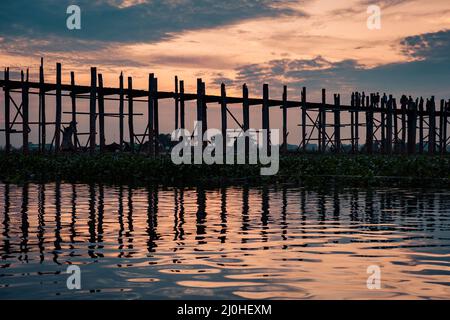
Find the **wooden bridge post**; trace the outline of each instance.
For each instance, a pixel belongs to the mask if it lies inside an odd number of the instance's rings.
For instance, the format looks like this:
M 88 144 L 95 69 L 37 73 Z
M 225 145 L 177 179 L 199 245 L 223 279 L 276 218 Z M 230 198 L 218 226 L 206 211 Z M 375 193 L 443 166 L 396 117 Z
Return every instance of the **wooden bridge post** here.
M 147 150 L 150 155 L 154 155 L 155 154 L 155 150 L 154 123 L 154 105 L 155 99 L 154 100 L 155 93 L 155 89 L 154 87 L 155 83 L 154 78 L 154 74 L 152 73 L 150 74 L 149 75 L 149 80 L 148 107 L 148 122 L 147 124 L 149 136 L 149 146 L 148 150 Z
M 355 113 L 353 109 L 355 107 L 356 103 L 356 96 L 355 92 L 352 92 L 351 97 L 351 102 L 350 121 L 350 131 L 351 149 L 352 153 L 355 153 L 355 142 L 354 123 L 354 115 Z
M 445 104 L 444 111 L 444 129 L 443 133 L 444 145 L 444 154 L 448 153 L 447 152 L 448 140 L 448 113 L 450 110 L 450 100 Z
M 121 72 L 119 79 L 119 137 L 120 151 L 122 152 L 124 149 L 124 81 L 123 72 Z
M 319 126 L 320 124 L 320 135 L 321 139 L 320 143 L 321 147 L 320 150 L 324 153 L 326 152 L 327 138 L 327 134 L 326 127 L 327 129 L 326 118 L 326 93 L 326 89 L 322 89 L 322 104 L 319 117 L 320 119 Z
M 245 134 L 246 134 L 250 133 L 248 132 L 250 127 L 249 118 L 249 103 L 248 99 L 249 97 L 248 88 L 246 84 L 244 84 L 243 87 L 243 129 Z M 249 138 L 247 135 L 245 138 L 245 158 L 249 160 Z
M 265 130 L 264 134 L 265 136 L 265 140 L 266 146 L 268 149 L 269 145 L 269 139 L 270 135 L 269 130 L 270 125 L 269 120 L 269 85 L 264 83 L 263 88 L 263 95 L 262 116 L 262 129 Z
M 43 154 L 46 150 L 46 95 L 45 84 L 44 67 L 43 60 L 41 57 L 41 62 L 39 76 L 39 101 L 40 109 L 39 116 L 40 138 L 40 150 Z
M 401 152 L 405 154 L 407 142 L 407 122 L 406 118 L 407 114 L 407 104 L 408 104 L 406 96 L 403 96 L 400 102 L 401 104 L 401 124 L 402 128 L 401 139 L 402 140 L 401 145 Z
M 11 149 L 10 136 L 10 94 L 9 73 L 9 68 L 6 68 L 4 72 L 4 77 L 5 81 L 4 92 L 5 102 L 4 100 L 5 106 L 4 114 L 5 120 L 4 118 L 5 124 L 5 151 L 6 153 L 10 153 Z
M 155 155 L 159 155 L 159 110 L 158 89 L 158 80 L 155 76 L 154 81 L 154 92 L 153 96 L 154 100 L 154 128 L 155 144 L 154 142 L 155 150 Z
M 55 153 L 59 153 L 61 146 L 61 130 L 62 108 L 62 98 L 61 91 L 62 75 L 61 64 L 57 62 L 56 69 L 56 103 L 55 126 Z
M 393 122 L 394 138 L 393 136 L 394 142 L 394 152 L 397 153 L 398 151 L 398 141 L 399 143 L 398 134 L 398 122 L 397 107 L 397 103 L 395 98 L 393 98 L 392 106 L 393 118 Z
M 90 109 L 89 113 L 90 125 L 89 133 L 90 151 L 91 154 L 95 152 L 96 146 L 96 110 L 97 88 L 97 70 L 94 66 L 91 69 L 91 78 L 90 101 Z
M 200 122 L 199 123 L 203 121 L 203 110 L 202 91 L 202 83 L 203 83 L 201 78 L 198 78 L 197 81 L 197 108 L 196 110 L 197 122 Z M 203 132 L 198 132 L 199 135 L 202 135 L 202 136 L 197 137 L 198 141 L 198 143 L 202 143 L 203 140 Z M 202 128 L 204 124 L 202 122 Z
M 184 81 L 180 81 L 180 127 L 181 129 L 185 129 L 185 106 L 184 87 Z
M 201 97 L 202 105 L 202 121 L 203 127 L 202 125 L 203 131 L 203 135 L 205 134 L 208 128 L 207 106 L 206 95 L 206 87 L 205 82 L 202 82 L 201 85 L 201 91 L 202 99 Z
M 423 155 L 424 149 L 424 113 L 424 101 L 422 97 L 420 99 L 418 108 L 419 112 L 419 153 Z
M 356 94 L 356 105 L 357 109 L 354 115 L 354 131 L 355 137 L 354 135 L 355 143 L 355 153 L 359 153 L 359 108 L 361 107 L 361 103 L 364 104 L 364 93 L 362 96 L 358 91 Z
M 43 93 L 45 98 L 44 82 L 42 78 L 43 78 L 43 66 L 44 64 L 43 59 L 41 56 L 41 61 L 39 69 L 39 84 L 38 89 L 39 87 L 38 98 L 38 123 L 37 121 L 38 127 L 38 151 L 41 153 L 45 152 L 44 145 L 45 147 L 45 143 L 46 142 L 42 143 L 42 128 L 43 130 L 42 122 L 43 124 L 42 117 L 43 106 L 45 110 L 45 99 L 46 98 L 42 99 Z
M 391 154 L 392 152 L 392 132 L 393 126 L 392 128 L 393 122 L 393 116 L 392 112 L 393 100 L 393 96 L 389 94 L 389 98 L 387 103 L 386 124 L 386 149 L 385 149 L 387 154 Z
M 307 148 L 307 142 L 306 123 L 307 116 L 306 101 L 306 87 L 302 87 L 301 98 L 301 112 L 302 124 L 301 122 L 302 128 L 302 146 L 303 152 L 306 152 Z
M 73 71 L 72 71 L 70 75 L 71 75 L 71 95 L 70 93 L 71 99 L 71 107 L 72 115 L 71 120 L 74 126 L 74 132 L 73 143 L 76 149 L 78 148 L 79 144 L 77 132 L 77 126 L 78 128 L 77 121 L 77 113 L 76 98 L 77 94 L 76 92 L 75 75 Z
M 179 76 L 175 76 L 175 129 L 176 131 L 179 127 L 179 89 L 178 84 L 179 86 L 178 77 Z
M 408 154 L 415 154 L 416 152 L 416 146 L 417 124 L 417 104 L 410 99 L 408 103 L 408 142 L 407 146 Z
M 223 147 L 222 151 L 223 159 L 223 163 L 226 163 L 226 159 L 227 129 L 227 105 L 226 88 L 224 83 L 222 83 L 221 86 L 221 124 L 222 134 L 223 142 L 222 140 Z
M 435 100 L 434 96 L 432 96 L 430 101 L 429 102 L 429 107 L 428 111 L 429 115 L 429 137 L 428 148 L 429 154 L 434 154 L 436 149 L 436 129 Z
M 367 154 L 372 154 L 373 152 L 373 108 L 374 106 L 373 99 L 370 99 L 369 103 L 366 103 L 367 107 L 366 108 L 366 150 Z M 369 96 L 366 97 L 369 98 Z
M 335 107 L 334 112 L 334 135 L 335 153 L 340 153 L 341 151 L 341 132 L 340 105 L 340 95 L 335 93 L 334 98 L 334 103 Z
M 445 154 L 447 153 L 447 149 L 448 143 L 447 144 L 448 138 L 448 111 L 450 106 L 449 105 L 446 100 L 445 102 L 444 100 L 443 114 L 442 112 L 443 122 L 442 138 L 443 142 L 443 154 Z
M 26 79 L 24 76 L 24 72 L 21 70 L 22 92 L 22 128 L 23 144 L 22 149 L 24 154 L 28 154 L 29 152 L 29 96 L 29 88 L 28 84 L 29 78 L 29 73 L 27 69 Z
M 440 136 L 439 145 L 440 145 L 439 149 L 441 154 L 444 154 L 445 145 L 444 134 L 444 128 L 446 125 L 444 122 L 445 104 L 445 100 L 441 98 L 440 107 L 439 126 L 439 138 Z
M 386 153 L 387 146 L 386 145 L 386 117 L 387 101 L 387 97 L 385 93 L 384 93 L 382 99 L 381 97 L 381 102 L 380 106 L 381 110 L 380 111 L 381 139 L 381 151 L 382 153 Z
M 283 88 L 283 94 L 282 99 L 283 103 L 282 108 L 282 113 L 283 139 L 283 143 L 282 148 L 283 152 L 287 153 L 288 149 L 287 140 L 288 133 L 287 132 L 287 87 L 286 84 Z
M 98 74 L 98 83 L 99 81 L 98 90 L 98 100 L 99 126 L 99 130 L 100 148 L 100 152 L 103 152 L 105 148 L 105 123 L 104 102 L 103 82 L 103 78 L 102 74 Z
M 128 120 L 129 132 L 130 148 L 131 153 L 135 153 L 134 142 L 135 137 L 134 130 L 134 116 L 133 95 L 133 88 L 132 77 L 128 77 Z

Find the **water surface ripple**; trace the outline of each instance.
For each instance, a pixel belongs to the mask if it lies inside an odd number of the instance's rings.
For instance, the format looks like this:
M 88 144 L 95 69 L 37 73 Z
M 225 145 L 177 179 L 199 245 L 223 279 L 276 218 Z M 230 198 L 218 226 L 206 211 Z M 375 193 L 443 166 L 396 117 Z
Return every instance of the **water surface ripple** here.
M 294 186 L 260 187 L 233 187 L 218 189 L 140 188 L 54 183 L 41 185 L 35 184 L 18 185 L 0 184 L 0 299 L 293 299 L 438 299 L 450 297 L 450 190 L 329 188 L 317 190 Z M 82 289 L 73 291 L 67 289 L 67 266 L 78 265 L 82 273 Z M 367 290 L 367 269 L 371 264 L 381 267 L 381 290 Z

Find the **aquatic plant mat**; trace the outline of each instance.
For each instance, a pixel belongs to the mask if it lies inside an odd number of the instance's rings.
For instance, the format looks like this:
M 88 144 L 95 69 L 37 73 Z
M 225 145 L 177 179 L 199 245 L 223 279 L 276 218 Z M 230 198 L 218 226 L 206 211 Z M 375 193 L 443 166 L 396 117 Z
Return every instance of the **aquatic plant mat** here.
M 325 182 L 332 182 L 347 185 L 397 185 L 450 187 L 450 156 L 437 156 L 419 155 L 415 156 L 387 155 L 322 155 L 318 154 L 286 155 L 280 157 L 280 168 L 278 174 L 271 176 L 260 176 L 260 165 L 174 165 L 168 155 L 156 158 L 140 155 L 112 153 L 91 155 L 85 154 L 70 154 L 50 155 L 32 154 L 27 156 L 17 153 L 8 155 L 0 153 L 0 180 L 7 182 L 18 183 L 29 181 L 45 182 L 59 180 L 71 182 L 89 182 L 111 184 L 131 184 L 135 185 L 160 184 L 169 186 L 206 184 L 217 185 L 227 185 L 299 182 L 307 184 L 321 184 Z

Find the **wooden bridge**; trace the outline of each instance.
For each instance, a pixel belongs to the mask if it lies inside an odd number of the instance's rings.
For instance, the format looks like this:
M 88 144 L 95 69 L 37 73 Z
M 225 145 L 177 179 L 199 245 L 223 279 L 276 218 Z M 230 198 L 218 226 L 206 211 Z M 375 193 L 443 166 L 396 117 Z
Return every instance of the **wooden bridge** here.
M 56 83 L 45 83 L 44 67 L 41 59 L 39 82 L 30 82 L 28 72 L 21 71 L 21 81 L 11 81 L 9 68 L 4 69 L 4 80 L 0 80 L 0 85 L 4 91 L 4 128 L 0 129 L 5 135 L 5 152 L 12 152 L 11 135 L 22 134 L 22 153 L 30 153 L 29 146 L 30 125 L 38 125 L 39 152 L 63 152 L 61 143 L 62 125 L 73 125 L 73 145 L 76 152 L 106 152 L 105 133 L 105 117 L 117 117 L 119 121 L 119 150 L 124 151 L 127 144 L 124 140 L 125 122 L 126 118 L 130 140 L 128 150 L 132 152 L 146 144 L 145 152 L 156 156 L 159 151 L 159 101 L 163 99 L 173 99 L 175 111 L 174 128 L 185 128 L 185 102 L 190 101 L 197 101 L 196 119 L 203 122 L 203 131 L 207 130 L 207 105 L 213 103 L 221 104 L 221 133 L 226 134 L 228 115 L 246 132 L 250 127 L 250 107 L 261 107 L 262 111 L 261 125 L 252 125 L 264 129 L 269 129 L 271 124 L 269 110 L 272 106 L 282 108 L 282 150 L 287 151 L 287 127 L 288 109 L 299 109 L 299 114 L 301 131 L 298 148 L 298 152 L 307 152 L 312 142 L 317 146 L 317 152 L 380 153 L 388 154 L 397 153 L 413 154 L 417 153 L 442 154 L 446 153 L 450 142 L 448 131 L 450 108 L 450 101 L 441 100 L 437 111 L 435 97 L 425 99 L 402 96 L 399 101 L 391 95 L 374 93 L 368 94 L 356 92 L 352 93 L 350 106 L 341 104 L 339 94 L 334 94 L 332 103 L 328 103 L 326 89 L 322 89 L 322 102 L 307 102 L 306 88 L 301 89 L 299 101 L 288 100 L 286 86 L 284 86 L 282 100 L 269 99 L 269 85 L 263 84 L 263 98 L 250 98 L 247 86 L 243 84 L 241 97 L 227 97 L 225 84 L 221 85 L 221 95 L 207 95 L 204 81 L 197 79 L 197 93 L 185 93 L 184 82 L 175 77 L 175 90 L 171 92 L 158 91 L 158 80 L 153 73 L 149 75 L 148 90 L 133 89 L 133 78 L 128 76 L 126 89 L 122 73 L 118 80 L 119 86 L 115 88 L 104 87 L 102 74 L 97 74 L 97 68 L 91 68 L 91 86 L 76 85 L 74 72 L 71 72 L 71 84 L 63 84 L 61 63 L 56 65 Z M 134 128 L 134 118 L 143 115 L 134 112 L 134 103 L 146 103 L 148 110 L 146 131 L 142 134 L 136 134 Z M 30 95 L 39 95 L 39 122 L 29 122 Z M 55 99 L 55 120 L 48 122 L 46 115 L 46 99 L 49 95 Z M 77 130 L 78 118 L 83 115 L 89 116 L 89 132 L 84 133 Z M 231 104 L 241 104 L 243 123 L 239 122 L 227 106 Z M 89 112 L 78 112 L 77 107 L 77 99 L 89 99 L 90 103 Z M 105 100 L 118 102 L 117 113 L 105 113 Z M 62 97 L 71 97 L 71 110 L 63 110 Z M 47 148 L 48 137 L 46 133 L 48 126 L 54 126 L 54 134 Z M 345 124 L 340 121 L 343 113 L 350 114 L 350 123 Z M 82 146 L 78 138 L 83 135 L 88 135 L 86 146 Z M 62 114 L 71 114 L 71 121 L 67 123 L 62 122 Z M 343 137 L 342 130 L 346 127 L 350 127 L 350 137 Z M 21 96 L 20 104 L 13 99 L 13 92 Z M 366 141 L 361 141 L 360 134 L 364 129 Z M 332 123 L 327 123 L 328 118 L 333 118 Z

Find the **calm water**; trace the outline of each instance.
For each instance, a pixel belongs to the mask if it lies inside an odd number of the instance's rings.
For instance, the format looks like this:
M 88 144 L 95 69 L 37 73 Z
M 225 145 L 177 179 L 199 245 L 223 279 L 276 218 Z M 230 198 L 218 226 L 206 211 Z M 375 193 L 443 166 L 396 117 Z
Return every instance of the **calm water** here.
M 450 298 L 450 191 L 441 190 L 365 189 L 349 189 L 314 191 L 300 187 L 254 188 L 239 187 L 213 190 L 193 189 L 138 189 L 92 185 L 53 184 L 20 186 L 0 184 L 0 298 L 77 299 L 175 299 L 179 298 L 216 299 L 266 299 L 383 298 L 394 299 L 427 298 Z M 80 266 L 82 275 L 82 289 L 74 292 L 67 289 L 67 267 L 70 263 Z M 381 267 L 381 290 L 368 290 L 366 284 L 370 264 Z

